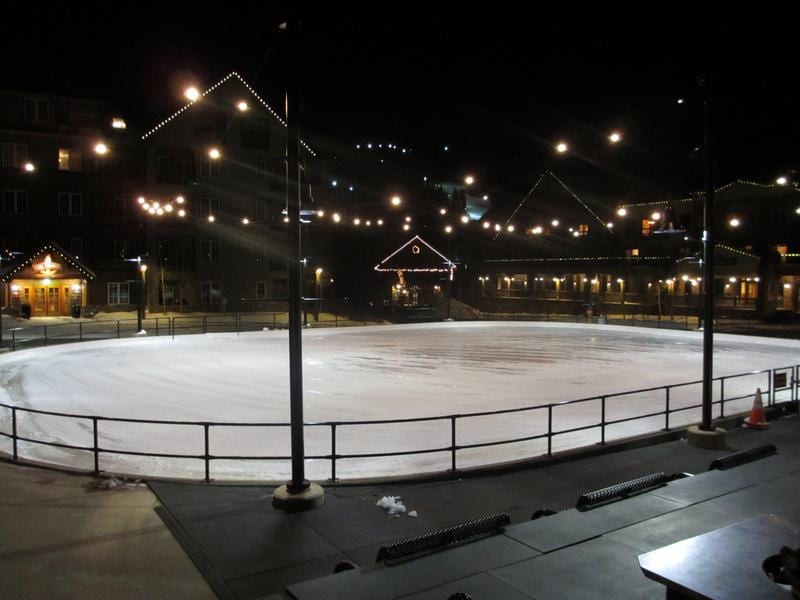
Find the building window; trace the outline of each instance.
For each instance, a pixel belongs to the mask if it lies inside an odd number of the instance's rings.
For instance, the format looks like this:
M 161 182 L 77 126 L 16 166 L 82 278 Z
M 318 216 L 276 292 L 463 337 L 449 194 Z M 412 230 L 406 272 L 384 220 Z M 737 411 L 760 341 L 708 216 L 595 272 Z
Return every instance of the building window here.
M 108 305 L 130 304 L 130 291 L 129 282 L 110 282 L 107 284 L 108 292 Z
M 241 138 L 242 147 L 247 148 L 259 148 L 264 149 L 269 148 L 270 141 L 269 130 L 267 127 L 263 127 L 251 125 L 242 125 Z
M 170 157 L 167 155 L 159 155 L 156 160 L 157 162 L 156 169 L 156 173 L 158 177 L 167 177 L 170 173 Z
M 267 281 L 257 281 L 256 284 L 256 299 L 263 300 L 267 298 Z
M 285 161 L 282 159 L 270 159 L 270 167 L 269 188 L 273 191 L 280 191 L 285 190 L 286 186 L 285 180 L 286 174 Z
M 642 235 L 647 236 L 651 235 L 656 223 L 649 219 L 644 219 L 641 221 L 642 227 Z
M 788 245 L 784 244 L 780 244 L 776 246 L 776 250 L 778 254 L 783 256 L 787 254 L 789 250 Z
M 80 259 L 81 256 L 83 256 L 83 238 L 70 238 L 70 251 L 72 255 L 76 258 Z
M 216 217 L 220 215 L 220 202 L 218 198 L 208 197 L 200 197 L 200 217 L 207 217 L 212 215 Z
M 221 300 L 221 284 L 218 282 L 201 282 L 201 304 L 218 304 Z
M 201 162 L 201 176 L 206 177 L 220 177 L 220 163 L 219 159 L 213 160 L 209 157 L 204 157 Z
M 82 154 L 80 149 L 72 148 L 59 148 L 58 153 L 58 167 L 60 171 L 82 171 Z
M 3 167 L 11 167 L 22 168 L 28 160 L 28 148 L 27 144 L 11 143 L 2 143 L 2 163 Z
M 25 121 L 33 123 L 46 123 L 50 122 L 50 104 L 48 100 L 29 98 L 25 98 Z
M 122 216 L 128 213 L 129 200 L 125 198 L 121 197 L 112 197 L 108 204 L 108 210 L 109 214 Z
M 626 256 L 631 257 L 637 257 L 641 254 L 639 254 L 639 249 L 637 248 L 633 248 L 631 249 L 626 249 Z
M 267 218 L 267 202 L 264 200 L 257 200 L 255 203 L 255 215 L 256 221 L 261 223 L 266 222 Z
M 201 240 L 201 260 L 206 261 L 218 261 L 220 257 L 219 240 Z
M 24 190 L 3 190 L 3 212 L 7 214 L 26 214 L 28 211 L 28 192 Z
M 577 228 L 579 235 L 584 236 L 582 235 L 587 235 L 589 232 L 589 228 L 588 224 L 579 224 Z
M 266 180 L 267 176 L 267 160 L 256 160 L 255 162 L 256 180 Z
M 74 193 L 60 192 L 58 195 L 59 202 L 58 207 L 58 214 L 61 216 L 82 216 L 82 197 L 80 193 Z

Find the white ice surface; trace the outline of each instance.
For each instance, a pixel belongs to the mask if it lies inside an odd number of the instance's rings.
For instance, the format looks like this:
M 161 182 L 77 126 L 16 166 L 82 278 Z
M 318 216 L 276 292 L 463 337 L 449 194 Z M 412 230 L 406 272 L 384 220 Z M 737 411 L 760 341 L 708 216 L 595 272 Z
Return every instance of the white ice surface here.
M 447 415 L 534 406 L 701 379 L 702 333 L 612 326 L 545 323 L 440 323 L 303 331 L 304 408 L 306 422 L 378 420 Z M 0 402 L 48 411 L 138 419 L 240 423 L 289 423 L 288 334 L 284 331 L 239 334 L 216 334 L 110 340 L 19 351 L 0 356 Z M 450 447 L 451 421 L 447 420 L 381 425 L 339 425 L 336 432 L 337 454 L 376 453 Z M 99 446 L 104 449 L 203 455 L 203 427 L 195 425 L 147 425 L 99 421 Z M 800 357 L 800 341 L 716 335 L 715 376 L 795 365 Z M 547 409 L 458 419 L 456 444 L 463 445 L 540 435 L 547 430 Z M 289 427 L 211 427 L 210 454 L 216 456 L 289 456 Z M 450 451 L 408 456 L 338 459 L 336 467 L 339 478 L 395 475 L 449 469 Z M 89 447 L 93 444 L 91 420 L 18 413 L 18 435 Z M 101 470 L 141 475 L 203 477 L 201 460 L 141 457 L 102 453 Z M 548 450 L 546 438 L 505 445 L 459 450 L 457 457 L 460 468 L 541 455 Z M 211 478 L 281 480 L 289 476 L 288 460 L 243 461 L 214 459 L 211 464 Z M 664 410 L 663 389 L 606 400 L 606 421 Z M 601 422 L 601 400 L 553 408 L 553 431 L 561 431 Z M 21 456 L 82 468 L 92 468 L 92 453 L 21 442 Z M 663 415 L 607 427 L 606 440 L 660 429 L 666 424 Z M 306 455 L 319 456 L 331 453 L 331 427 L 306 427 Z M 725 382 L 725 397 L 753 394 L 756 387 L 768 388 L 768 376 L 762 373 Z M 553 451 L 600 442 L 599 428 L 552 437 Z M 700 402 L 700 384 L 672 390 L 670 400 L 672 409 Z M 330 477 L 330 460 L 308 459 L 307 476 L 321 481 Z M 698 408 L 670 415 L 671 426 L 699 421 Z M 0 407 L 0 430 L 11 433 L 11 410 Z M 749 410 L 751 397 L 726 405 L 726 413 Z M 0 450 L 10 452 L 10 440 L 1 438 Z

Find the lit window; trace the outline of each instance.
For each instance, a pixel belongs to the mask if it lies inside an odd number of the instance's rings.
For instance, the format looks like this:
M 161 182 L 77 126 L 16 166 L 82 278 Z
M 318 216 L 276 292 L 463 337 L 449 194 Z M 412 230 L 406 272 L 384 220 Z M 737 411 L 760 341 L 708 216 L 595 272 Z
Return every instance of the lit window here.
M 59 148 L 58 153 L 58 167 L 60 171 L 82 171 L 82 154 L 80 149 L 72 148 Z

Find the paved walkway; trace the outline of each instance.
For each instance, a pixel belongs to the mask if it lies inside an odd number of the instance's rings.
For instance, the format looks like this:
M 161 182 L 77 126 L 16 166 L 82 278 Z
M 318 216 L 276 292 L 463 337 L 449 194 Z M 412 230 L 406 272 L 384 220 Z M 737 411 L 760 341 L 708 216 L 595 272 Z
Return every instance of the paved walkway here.
M 800 419 L 788 416 L 763 433 L 737 429 L 728 436 L 732 451 L 775 442 L 778 456 L 722 473 L 717 472 L 671 483 L 669 493 L 657 492 L 585 513 L 570 510 L 532 522 L 531 513 L 539 508 L 570 509 L 580 493 L 657 471 L 705 473 L 712 459 L 728 452 L 698 450 L 678 441 L 497 475 L 443 482 L 328 487 L 326 505 L 319 510 L 287 516 L 270 508 L 270 487 L 150 483 L 158 498 L 146 486 L 126 486 L 97 491 L 94 479 L 0 462 L 0 598 L 214 598 L 370 598 L 445 598 L 454 591 L 470 592 L 477 600 L 493 598 L 502 590 L 505 598 L 597 597 L 599 589 L 611 597 L 650 597 L 664 593 L 641 575 L 635 562 L 636 554 L 762 512 L 776 512 L 800 521 L 795 492 L 800 490 L 800 446 Z M 391 542 L 499 511 L 509 512 L 513 522 L 506 534 L 389 568 L 375 565 L 376 549 Z M 378 498 L 401 495 L 408 509 L 418 511 L 418 517 L 391 517 L 375 505 Z M 362 568 L 330 577 L 335 564 L 346 558 Z M 707 490 L 692 498 L 679 495 L 684 480 Z

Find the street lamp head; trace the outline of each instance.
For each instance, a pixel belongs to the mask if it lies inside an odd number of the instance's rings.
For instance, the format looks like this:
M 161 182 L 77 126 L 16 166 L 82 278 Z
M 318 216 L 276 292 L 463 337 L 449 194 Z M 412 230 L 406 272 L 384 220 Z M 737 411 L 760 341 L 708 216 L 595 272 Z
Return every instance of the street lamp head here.
M 137 201 L 140 205 L 144 205 L 146 201 L 144 197 L 140 196 L 137 200 Z
M 776 183 L 779 185 L 787 185 L 788 181 L 787 177 L 783 176 L 781 176 L 776 179 Z
M 399 206 L 402 202 L 402 198 L 398 195 L 396 195 L 391 198 L 391 202 L 392 206 Z
M 465 215 L 463 215 L 460 220 L 461 220 L 462 223 L 467 224 L 469 221 L 469 216 Z
M 194 102 L 198 100 L 200 96 L 199 90 L 193 86 L 189 86 L 184 92 L 185 97 L 192 102 Z
M 741 223 L 740 219 L 734 217 L 729 220 L 729 225 L 734 228 L 739 227 Z
M 551 226 L 556 227 L 558 227 L 560 223 L 558 219 L 553 219 L 551 222 Z
M 237 107 L 239 111 L 244 112 L 248 110 L 249 108 L 248 104 L 244 101 L 241 101 L 237 103 Z
M 569 148 L 568 149 L 568 145 L 564 142 L 559 142 L 556 146 L 556 150 L 559 154 L 563 154 L 567 152 Z
M 215 222 L 216 219 L 214 215 L 208 215 L 208 222 L 212 223 Z
M 178 216 L 181 217 L 185 217 L 186 213 L 187 212 L 183 209 L 180 209 L 178 212 Z
M 35 171 L 35 166 L 32 162 L 29 162 L 25 163 L 24 168 L 25 171 L 30 173 Z
M 246 217 L 245 216 L 242 220 L 242 224 L 244 225 L 248 225 L 250 222 L 250 220 Z
M 444 228 L 445 233 L 450 234 L 452 231 L 452 226 L 448 225 Z
M 467 175 L 464 180 L 464 181 L 466 185 L 470 185 L 474 184 L 475 180 L 475 178 L 471 175 Z
M 100 142 L 95 145 L 94 150 L 95 153 L 102 156 L 108 153 L 108 149 L 107 145 L 101 142 Z
M 176 202 L 179 204 L 183 204 L 185 202 L 185 198 L 182 196 L 177 196 L 176 198 Z
M 212 148 L 208 151 L 208 155 L 211 159 L 215 160 L 220 159 L 221 155 L 220 151 L 216 148 Z
M 622 138 L 621 134 L 620 133 L 615 131 L 611 133 L 608 137 L 610 143 L 615 144 L 620 142 Z
M 623 207 L 619 207 L 616 212 L 618 216 L 623 217 L 627 215 L 627 209 Z

